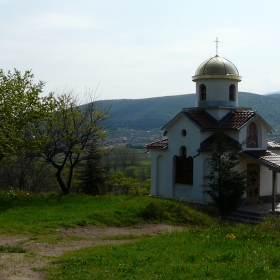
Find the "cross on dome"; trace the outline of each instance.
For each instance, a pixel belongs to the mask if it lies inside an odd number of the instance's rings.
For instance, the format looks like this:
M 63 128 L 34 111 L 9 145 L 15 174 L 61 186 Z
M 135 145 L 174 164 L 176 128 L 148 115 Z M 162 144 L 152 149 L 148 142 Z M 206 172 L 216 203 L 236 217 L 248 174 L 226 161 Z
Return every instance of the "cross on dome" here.
M 218 56 L 218 43 L 220 43 L 220 41 L 218 41 L 218 37 L 217 36 L 215 41 L 214 41 L 216 44 L 216 56 Z

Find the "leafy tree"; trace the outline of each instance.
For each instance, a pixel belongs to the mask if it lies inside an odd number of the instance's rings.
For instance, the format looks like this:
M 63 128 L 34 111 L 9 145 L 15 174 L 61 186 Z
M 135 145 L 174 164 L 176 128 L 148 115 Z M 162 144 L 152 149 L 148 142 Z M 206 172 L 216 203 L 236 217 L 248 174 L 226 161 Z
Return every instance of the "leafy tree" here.
M 135 166 L 129 166 L 125 169 L 124 173 L 126 177 L 136 178 L 140 177 L 138 175 L 138 169 L 141 169 Z
M 19 71 L 15 69 L 14 72 L 9 71 L 6 73 L 0 69 L 0 161 L 5 157 L 11 157 L 23 152 L 25 148 L 33 149 L 34 150 L 40 147 L 41 141 L 45 138 L 39 135 L 35 123 L 42 123 L 49 113 L 51 104 L 52 94 L 44 98 L 40 98 L 40 94 L 43 92 L 44 82 L 40 81 L 37 83 L 34 82 L 34 76 L 31 71 L 27 71 L 23 74 Z
M 97 143 L 105 138 L 107 134 L 104 128 L 104 121 L 108 117 L 106 113 L 97 108 L 95 102 L 90 102 L 87 104 L 80 106 L 76 98 L 71 91 L 69 94 L 63 94 L 57 97 L 56 108 L 52 113 L 52 117 L 48 119 L 38 128 L 42 136 L 47 136 L 48 140 L 42 147 L 42 151 L 37 154 L 39 156 L 51 164 L 56 170 L 56 179 L 63 193 L 66 194 L 70 193 L 74 169 L 76 168 L 78 164 L 93 157 L 93 156 L 90 152 L 93 144 Z
M 132 178 L 130 177 L 126 177 L 124 173 L 122 172 L 117 172 L 113 174 L 112 174 L 110 180 L 111 178 L 111 183 L 115 188 L 115 192 L 116 194 L 119 193 L 127 195 L 139 195 L 140 185 L 140 184 L 137 179 Z
M 209 189 L 205 192 L 210 195 L 221 216 L 227 215 L 240 206 L 241 200 L 246 188 L 246 171 L 240 172 L 234 169 L 241 160 L 239 153 L 240 153 L 242 145 L 234 141 L 221 132 L 219 132 L 214 135 L 214 139 L 213 143 L 215 148 L 212 154 L 211 161 L 208 163 L 211 170 L 210 174 L 204 177 L 204 178 L 209 180 Z

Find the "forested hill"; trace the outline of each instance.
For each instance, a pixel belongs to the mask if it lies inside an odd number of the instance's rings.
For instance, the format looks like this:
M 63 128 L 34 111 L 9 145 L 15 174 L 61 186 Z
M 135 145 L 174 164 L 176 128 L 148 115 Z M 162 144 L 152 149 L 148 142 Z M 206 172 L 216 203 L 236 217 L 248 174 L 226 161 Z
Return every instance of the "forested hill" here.
M 110 118 L 107 123 L 109 130 L 113 131 L 122 128 L 145 130 L 151 130 L 158 129 L 158 130 L 184 108 L 196 106 L 195 94 L 187 94 L 185 95 L 169 96 L 153 98 L 139 99 L 132 99 L 110 100 L 96 101 L 101 108 L 106 110 L 110 108 L 109 112 Z M 256 111 L 274 128 L 280 130 L 280 94 L 260 95 L 244 92 L 239 92 L 239 107 L 249 107 Z

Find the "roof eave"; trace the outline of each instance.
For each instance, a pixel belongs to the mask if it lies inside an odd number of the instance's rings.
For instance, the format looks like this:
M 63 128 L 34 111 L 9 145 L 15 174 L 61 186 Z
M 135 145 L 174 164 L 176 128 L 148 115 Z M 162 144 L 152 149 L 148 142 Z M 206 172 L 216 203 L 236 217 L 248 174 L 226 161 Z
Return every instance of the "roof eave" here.
M 280 168 L 277 168 L 270 165 L 250 155 L 246 154 L 246 151 L 242 151 L 244 152 L 241 152 L 241 156 L 242 155 L 250 159 L 255 162 L 268 168 L 271 170 L 275 171 L 280 173 Z
M 150 147 L 146 146 L 146 149 L 151 150 L 167 150 L 168 148 L 168 146 L 164 147 L 165 148 L 155 147 Z
M 255 115 L 246 122 L 239 127 L 238 130 L 242 129 L 245 126 L 257 118 L 260 118 L 264 123 L 270 130 L 270 134 L 271 133 L 275 131 L 261 116 L 261 115 L 258 114 L 256 110 L 255 112 Z
M 192 122 L 193 124 L 201 130 L 203 129 L 193 120 L 182 110 L 181 112 L 180 112 L 174 117 L 165 125 L 160 129 L 163 130 L 167 127 L 176 119 L 181 115 L 182 115 Z
M 194 82 L 198 80 L 207 79 L 224 79 L 237 80 L 239 83 L 242 79 L 242 77 L 234 74 L 227 74 L 223 75 L 219 74 L 215 74 L 211 75 L 198 75 L 192 76 L 192 79 Z
M 163 130 L 167 127 L 176 119 L 177 119 L 177 116 L 178 118 L 181 113 L 182 115 L 182 111 L 180 112 L 175 116 L 167 123 L 162 127 L 161 126 L 161 130 Z

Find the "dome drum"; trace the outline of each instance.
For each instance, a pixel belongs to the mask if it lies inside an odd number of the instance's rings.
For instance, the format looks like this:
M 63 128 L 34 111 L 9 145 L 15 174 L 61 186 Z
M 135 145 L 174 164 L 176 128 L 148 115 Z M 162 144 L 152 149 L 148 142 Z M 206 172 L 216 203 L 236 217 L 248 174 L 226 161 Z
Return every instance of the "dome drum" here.
M 225 58 L 216 55 L 200 64 L 192 78 L 193 81 L 196 82 L 196 101 L 197 107 L 225 107 L 229 108 L 238 106 L 238 84 L 241 80 L 238 70 L 234 64 Z

